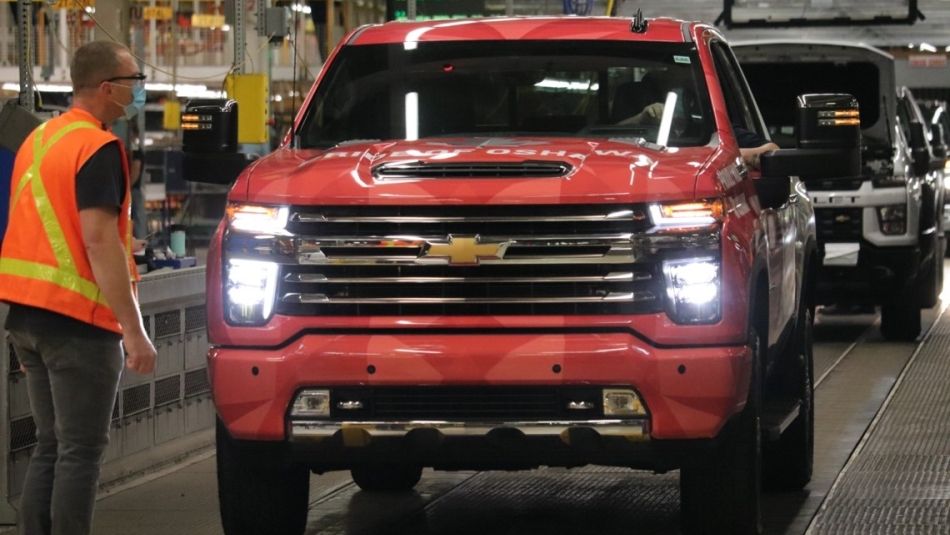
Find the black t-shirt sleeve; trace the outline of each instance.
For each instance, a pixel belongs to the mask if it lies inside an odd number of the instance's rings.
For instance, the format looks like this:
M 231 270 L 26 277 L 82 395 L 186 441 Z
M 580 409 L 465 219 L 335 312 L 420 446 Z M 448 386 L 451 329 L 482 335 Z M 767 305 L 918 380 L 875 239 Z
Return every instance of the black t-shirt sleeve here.
M 733 130 L 740 148 L 753 148 L 762 146 L 768 142 L 764 137 L 756 132 L 749 130 L 737 125 L 733 125 Z
M 103 146 L 87 160 L 76 176 L 76 196 L 78 209 L 97 208 L 114 209 L 117 214 L 121 207 L 125 194 L 125 182 L 123 174 L 122 160 L 125 156 L 121 152 L 118 142 L 114 141 Z

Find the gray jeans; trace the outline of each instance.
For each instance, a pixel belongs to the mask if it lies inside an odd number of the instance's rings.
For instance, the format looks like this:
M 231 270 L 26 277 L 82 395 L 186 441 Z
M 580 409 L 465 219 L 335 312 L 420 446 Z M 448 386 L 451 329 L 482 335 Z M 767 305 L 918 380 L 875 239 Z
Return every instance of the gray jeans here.
M 10 331 L 9 337 L 19 360 L 25 366 L 29 397 L 36 427 L 37 442 L 27 470 L 20 506 L 20 534 L 25 535 L 85 535 L 91 532 L 94 505 L 102 457 L 109 440 L 109 426 L 124 358 L 120 343 L 112 340 L 82 339 L 25 331 Z

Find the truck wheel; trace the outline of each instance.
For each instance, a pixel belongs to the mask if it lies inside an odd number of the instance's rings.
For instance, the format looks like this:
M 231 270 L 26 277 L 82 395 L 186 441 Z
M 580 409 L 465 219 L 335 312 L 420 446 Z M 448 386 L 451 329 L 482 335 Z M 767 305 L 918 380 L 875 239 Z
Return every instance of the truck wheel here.
M 305 532 L 309 497 L 309 469 L 305 466 L 287 462 L 285 443 L 251 442 L 234 440 L 219 419 L 216 430 L 217 468 L 219 503 L 222 524 L 225 535 L 301 535 Z
M 913 341 L 921 333 L 920 305 L 912 298 L 905 302 L 881 306 L 881 334 L 886 340 L 907 341 Z
M 920 300 L 920 306 L 923 308 L 930 308 L 936 305 L 942 290 L 943 280 L 943 257 L 941 249 L 942 240 L 935 238 L 932 253 L 932 260 L 921 275 L 919 280 Z
M 790 371 L 794 376 L 794 394 L 800 400 L 799 415 L 789 426 L 777 441 L 766 443 L 763 450 L 764 486 L 771 490 L 799 490 L 809 483 L 812 476 L 814 452 L 814 419 L 813 338 L 813 312 L 807 307 L 793 348 L 795 365 Z
M 761 353 L 761 337 L 753 333 L 750 344 L 753 349 L 753 368 L 748 400 L 744 411 L 728 423 L 721 433 L 720 439 L 711 451 L 701 459 L 690 461 L 681 467 L 680 481 L 682 525 L 684 533 L 689 535 L 704 534 L 752 535 L 760 533 L 760 506 L 762 471 L 760 415 L 760 384 L 759 357 Z
M 403 464 L 372 464 L 355 467 L 351 469 L 351 475 L 354 481 L 363 491 L 374 492 L 410 491 L 420 480 L 422 472 L 422 466 Z

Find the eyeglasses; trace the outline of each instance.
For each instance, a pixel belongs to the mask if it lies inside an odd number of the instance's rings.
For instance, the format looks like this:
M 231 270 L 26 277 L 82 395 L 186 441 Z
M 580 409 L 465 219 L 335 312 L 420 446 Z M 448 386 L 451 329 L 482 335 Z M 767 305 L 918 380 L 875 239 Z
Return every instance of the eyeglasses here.
M 144 82 L 147 77 L 144 73 L 137 73 L 132 75 L 122 76 L 118 76 L 103 80 L 103 82 L 114 82 L 120 80 L 132 80 L 136 83 L 132 85 L 139 85 L 144 84 Z

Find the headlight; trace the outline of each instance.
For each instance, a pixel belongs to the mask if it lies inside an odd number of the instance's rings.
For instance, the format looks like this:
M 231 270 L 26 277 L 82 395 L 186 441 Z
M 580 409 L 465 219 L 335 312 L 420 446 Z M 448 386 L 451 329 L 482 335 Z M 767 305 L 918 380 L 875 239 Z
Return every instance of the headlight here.
M 906 204 L 896 204 L 894 205 L 881 206 L 877 208 L 881 232 L 887 235 L 903 235 L 906 231 Z
M 720 199 L 681 203 L 666 203 L 654 204 L 650 206 L 650 213 L 653 224 L 662 229 L 688 228 L 705 227 L 716 223 L 722 219 L 723 211 L 723 206 Z
M 226 212 L 230 229 L 236 231 L 275 235 L 285 234 L 285 229 L 289 215 L 289 208 L 285 206 L 270 206 L 239 204 L 233 203 L 228 205 Z
M 667 291 L 668 313 L 675 322 L 688 324 L 713 323 L 720 319 L 720 262 L 713 258 L 691 258 L 663 261 L 663 268 Z
M 277 264 L 272 262 L 235 259 L 230 259 L 227 265 L 225 296 L 227 316 L 232 323 L 247 325 L 260 325 L 269 320 L 273 310 L 279 269 Z

